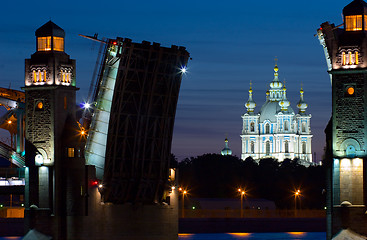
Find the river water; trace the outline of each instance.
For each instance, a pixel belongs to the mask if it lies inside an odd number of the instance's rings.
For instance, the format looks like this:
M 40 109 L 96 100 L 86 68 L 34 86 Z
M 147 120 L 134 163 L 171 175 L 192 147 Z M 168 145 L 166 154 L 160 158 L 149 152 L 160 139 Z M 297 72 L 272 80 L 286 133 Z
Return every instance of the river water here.
M 179 240 L 326 240 L 326 232 L 287 232 L 285 233 L 232 233 L 210 234 L 179 234 Z

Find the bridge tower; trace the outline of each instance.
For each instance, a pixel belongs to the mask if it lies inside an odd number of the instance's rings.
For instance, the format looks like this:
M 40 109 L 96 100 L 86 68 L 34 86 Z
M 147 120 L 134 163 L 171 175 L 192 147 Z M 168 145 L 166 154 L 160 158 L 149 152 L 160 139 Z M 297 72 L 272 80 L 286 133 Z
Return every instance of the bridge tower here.
M 25 127 L 26 145 L 26 216 L 28 227 L 34 228 L 46 234 L 53 235 L 55 239 L 65 239 L 66 216 L 75 215 L 80 215 L 83 210 L 82 203 L 84 173 L 83 142 L 83 136 L 78 135 L 78 125 L 75 119 L 76 93 L 75 62 L 64 50 L 65 31 L 50 20 L 36 31 L 36 51 L 30 58 L 25 60 L 25 99 L 26 105 L 25 109 L 26 121 Z
M 317 32 L 320 42 L 324 49 L 332 87 L 332 117 L 327 129 L 327 142 L 329 147 L 327 163 L 328 171 L 328 184 L 327 217 L 328 223 L 327 238 L 331 239 L 344 229 L 346 231 L 350 230 L 359 234 L 367 236 L 367 217 L 366 213 L 367 191 L 366 173 L 367 159 L 367 3 L 362 0 L 354 0 L 343 9 L 343 24 L 336 26 L 327 22 L 323 23 Z

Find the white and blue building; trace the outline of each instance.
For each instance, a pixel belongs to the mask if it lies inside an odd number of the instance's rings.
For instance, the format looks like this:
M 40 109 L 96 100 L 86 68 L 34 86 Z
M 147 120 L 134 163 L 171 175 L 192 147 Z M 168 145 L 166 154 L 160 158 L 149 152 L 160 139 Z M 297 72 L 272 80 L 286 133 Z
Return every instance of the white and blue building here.
M 311 114 L 306 114 L 307 104 L 303 98 L 303 89 L 300 90 L 300 99 L 297 105 L 299 110 L 296 115 L 286 97 L 286 88 L 284 84 L 279 81 L 278 74 L 278 68 L 275 64 L 274 71 L 274 79 L 270 84 L 270 88 L 266 93 L 266 100 L 258 113 L 255 113 L 256 104 L 253 99 L 253 93 L 251 85 L 249 91 L 249 98 L 245 105 L 247 109 L 246 113 L 242 115 L 243 125 L 241 137 L 242 143 L 242 152 L 241 157 L 244 161 L 247 157 L 251 157 L 257 161 L 263 158 L 274 158 L 281 162 L 285 159 L 291 159 L 298 158 L 301 164 L 308 166 L 312 163 L 312 158 L 311 141 L 312 137 L 310 125 Z

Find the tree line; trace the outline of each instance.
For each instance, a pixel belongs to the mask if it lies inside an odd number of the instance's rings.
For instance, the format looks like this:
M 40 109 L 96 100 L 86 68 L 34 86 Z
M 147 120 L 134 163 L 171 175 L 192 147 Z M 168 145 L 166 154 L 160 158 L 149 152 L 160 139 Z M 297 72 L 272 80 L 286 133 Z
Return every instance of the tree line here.
M 271 158 L 261 159 L 258 163 L 251 158 L 248 158 L 244 161 L 235 156 L 224 156 L 217 154 L 206 154 L 196 157 L 187 158 L 177 164 L 179 180 L 179 185 L 188 190 L 190 197 L 203 198 L 234 198 L 239 197 L 238 188 L 245 189 L 246 197 L 251 198 L 259 198 L 274 201 L 277 207 L 281 209 L 290 209 L 294 208 L 295 192 L 300 189 L 300 194 L 297 205 L 304 209 L 323 209 L 325 206 L 325 184 L 326 180 L 325 173 L 325 168 L 322 166 L 314 166 L 306 167 L 298 163 L 298 159 L 291 160 L 287 159 L 281 162 Z

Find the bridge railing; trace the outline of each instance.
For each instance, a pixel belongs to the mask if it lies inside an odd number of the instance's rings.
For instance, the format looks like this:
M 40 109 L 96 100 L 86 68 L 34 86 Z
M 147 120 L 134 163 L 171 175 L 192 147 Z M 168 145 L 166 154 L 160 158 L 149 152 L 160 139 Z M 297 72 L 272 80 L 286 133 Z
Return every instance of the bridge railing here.
M 326 217 L 326 210 L 311 210 L 307 209 L 295 210 L 280 209 L 272 210 L 244 209 L 242 214 L 243 218 L 322 218 Z M 185 210 L 179 209 L 179 216 L 181 219 L 184 215 L 184 218 L 241 218 L 241 213 L 240 209 L 230 209 L 226 210 L 222 209 L 183 209 Z

